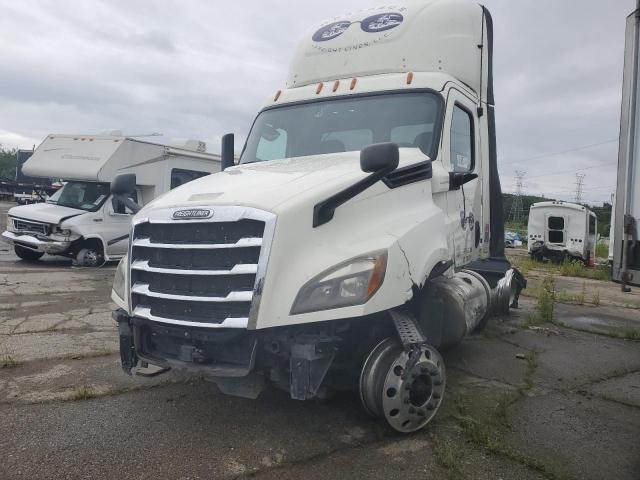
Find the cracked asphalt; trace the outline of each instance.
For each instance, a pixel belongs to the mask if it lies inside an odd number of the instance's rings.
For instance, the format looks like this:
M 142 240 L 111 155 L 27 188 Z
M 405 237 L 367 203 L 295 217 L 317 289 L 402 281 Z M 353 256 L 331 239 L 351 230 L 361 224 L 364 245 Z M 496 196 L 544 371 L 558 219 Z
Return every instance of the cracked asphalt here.
M 225 479 L 229 478 L 292 479 L 360 478 L 375 479 L 640 479 L 640 342 L 613 337 L 619 329 L 640 328 L 640 288 L 622 300 L 606 281 L 588 287 L 601 289 L 602 306 L 557 304 L 555 324 L 529 325 L 526 320 L 535 307 L 535 299 L 529 296 L 509 318 L 492 320 L 484 333 L 467 338 L 461 346 L 444 354 L 449 381 L 442 411 L 427 429 L 409 436 L 400 435 L 363 413 L 356 395 L 344 394 L 327 401 L 296 402 L 283 392 L 268 389 L 256 402 L 224 396 L 210 382 L 171 373 L 153 378 L 127 377 L 118 365 L 116 328 L 110 317 L 110 286 L 114 270 L 113 264 L 96 270 L 71 268 L 70 261 L 48 258 L 37 264 L 22 263 L 5 244 L 0 244 L 0 357 L 7 368 L 0 368 L 0 479 L 104 478 L 133 479 Z M 0 217 L 3 221 L 9 204 L 0 204 Z M 563 279 L 563 288 L 572 289 L 571 279 Z M 581 279 L 573 287 L 584 288 Z

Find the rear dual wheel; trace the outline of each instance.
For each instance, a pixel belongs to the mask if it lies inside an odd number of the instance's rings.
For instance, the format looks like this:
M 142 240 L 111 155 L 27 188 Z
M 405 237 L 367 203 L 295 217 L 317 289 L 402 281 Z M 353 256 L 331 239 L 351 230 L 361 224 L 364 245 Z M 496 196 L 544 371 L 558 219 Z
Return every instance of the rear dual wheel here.
M 402 433 L 414 432 L 426 426 L 435 416 L 442 402 L 446 381 L 444 363 L 439 353 L 429 345 L 419 347 L 417 362 L 410 361 L 410 353 L 403 349 L 395 338 L 387 338 L 378 344 L 370 353 L 362 368 L 359 385 L 361 401 L 366 411 L 377 418 L 384 417 L 391 427 Z

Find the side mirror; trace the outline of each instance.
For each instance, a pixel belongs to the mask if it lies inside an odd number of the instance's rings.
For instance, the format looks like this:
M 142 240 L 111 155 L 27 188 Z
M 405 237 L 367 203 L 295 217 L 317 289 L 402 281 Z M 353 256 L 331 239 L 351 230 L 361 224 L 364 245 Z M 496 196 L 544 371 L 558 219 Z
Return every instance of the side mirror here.
M 370 145 L 362 149 L 360 153 L 360 165 L 363 172 L 372 173 L 384 171 L 390 172 L 396 169 L 399 163 L 399 151 L 398 146 L 394 143 L 381 143 Z
M 465 184 L 472 180 L 478 178 L 478 174 L 474 173 L 450 172 L 449 175 L 449 190 L 457 190 L 461 188 Z
M 128 197 L 132 196 L 136 188 L 136 174 L 120 174 L 113 179 L 110 185 L 110 191 L 113 197 L 112 200 L 112 206 L 115 213 L 125 213 L 125 207 L 128 207 L 132 212 L 136 213 L 142 208 Z
M 227 168 L 231 167 L 235 165 L 234 154 L 234 133 L 225 134 L 222 138 L 221 151 L 221 171 L 223 171 Z
M 112 181 L 110 185 L 110 191 L 112 195 L 127 195 L 131 194 L 135 191 L 136 185 L 136 174 L 120 174 L 115 177 Z

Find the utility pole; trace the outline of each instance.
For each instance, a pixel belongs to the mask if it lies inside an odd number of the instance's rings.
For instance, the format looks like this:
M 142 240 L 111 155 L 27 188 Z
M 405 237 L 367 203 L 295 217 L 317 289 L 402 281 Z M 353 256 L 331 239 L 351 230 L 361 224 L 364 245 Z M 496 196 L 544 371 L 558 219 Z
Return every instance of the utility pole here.
M 576 173 L 576 185 L 575 202 L 579 204 L 583 203 L 583 195 L 584 179 L 586 175 L 587 174 L 581 173 Z
M 519 223 L 523 220 L 524 214 L 523 201 L 522 201 L 524 178 L 527 172 L 521 171 L 515 171 L 516 181 L 516 187 L 515 194 L 511 208 L 509 217 L 511 221 L 515 223 Z

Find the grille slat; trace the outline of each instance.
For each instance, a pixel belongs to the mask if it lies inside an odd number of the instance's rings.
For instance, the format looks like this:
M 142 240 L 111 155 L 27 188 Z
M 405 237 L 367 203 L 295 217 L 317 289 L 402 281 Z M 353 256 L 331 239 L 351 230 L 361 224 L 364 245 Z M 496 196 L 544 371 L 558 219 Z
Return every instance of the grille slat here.
M 143 247 L 169 249 L 230 249 L 235 248 L 258 247 L 262 245 L 262 238 L 244 238 L 239 240 L 235 243 L 223 244 L 217 244 L 195 243 L 191 244 L 187 243 L 179 243 L 175 244 L 163 243 L 157 243 L 153 242 L 148 238 L 136 238 L 133 243 L 133 247 Z
M 132 288 L 132 293 L 149 297 L 176 300 L 196 302 L 244 302 L 251 301 L 252 297 L 252 291 L 233 291 L 224 297 L 220 296 L 183 295 L 174 293 L 157 292 L 150 289 L 149 284 L 137 283 Z
M 131 269 L 136 270 L 157 273 L 161 273 L 175 275 L 228 275 L 251 274 L 255 274 L 257 271 L 257 264 L 237 264 L 229 270 L 193 270 L 195 269 L 186 270 L 167 268 L 151 267 L 148 260 L 137 260 L 132 262 Z
M 131 298 L 134 315 L 153 321 L 218 328 L 246 328 L 250 313 L 265 228 L 265 221 L 243 218 L 237 221 L 216 221 L 212 220 L 168 222 L 161 218 L 158 222 L 147 220 L 133 227 L 131 254 Z

